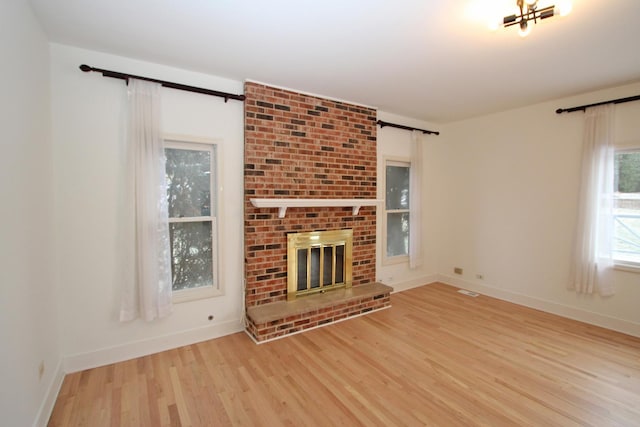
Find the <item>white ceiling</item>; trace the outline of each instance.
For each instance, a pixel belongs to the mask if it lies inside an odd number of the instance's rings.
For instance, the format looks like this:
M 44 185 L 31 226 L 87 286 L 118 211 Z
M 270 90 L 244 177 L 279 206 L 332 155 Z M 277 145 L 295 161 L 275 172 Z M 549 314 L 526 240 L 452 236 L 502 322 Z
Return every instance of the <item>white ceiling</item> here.
M 535 25 L 528 38 L 519 38 L 516 27 L 489 31 L 485 15 L 495 3 L 508 3 L 493 14 L 499 17 L 512 13 L 514 0 L 225 0 L 30 0 L 51 41 L 211 74 L 242 81 L 248 79 L 373 106 L 385 111 L 429 121 L 443 123 L 640 80 L 640 0 L 573 0 L 573 11 L 568 17 L 554 17 Z M 539 0 L 543 7 L 554 0 Z M 109 69 L 108 64 L 88 64 Z

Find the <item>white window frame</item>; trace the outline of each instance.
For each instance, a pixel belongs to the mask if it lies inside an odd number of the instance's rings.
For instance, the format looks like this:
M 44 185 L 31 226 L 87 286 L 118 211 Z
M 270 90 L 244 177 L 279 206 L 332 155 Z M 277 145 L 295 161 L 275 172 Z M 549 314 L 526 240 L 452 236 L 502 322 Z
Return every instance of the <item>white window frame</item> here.
M 405 263 L 409 263 L 409 254 L 404 255 L 390 256 L 387 255 L 388 227 L 387 221 L 388 213 L 409 213 L 411 209 L 397 209 L 387 210 L 386 205 L 386 194 L 387 190 L 386 175 L 386 170 L 388 166 L 398 166 L 411 168 L 411 162 L 409 158 L 399 157 L 383 157 L 383 169 L 382 173 L 383 179 L 383 192 L 385 200 L 382 209 L 383 213 L 382 226 L 382 265 L 391 265 Z
M 222 145 L 220 140 L 180 135 L 164 135 L 164 148 L 200 151 L 211 151 L 212 171 L 210 185 L 212 193 L 210 202 L 211 202 L 210 216 L 179 218 L 169 218 L 169 224 L 184 222 L 193 222 L 212 221 L 212 252 L 213 286 L 185 289 L 172 292 L 172 303 L 179 303 L 220 296 L 224 295 L 224 290 L 221 284 L 221 277 L 223 277 L 222 267 L 224 263 L 222 259 L 223 252 L 219 250 L 219 230 L 224 230 L 224 222 L 222 218 L 223 209 L 222 160 Z
M 640 273 L 640 262 L 636 262 L 632 261 L 624 260 L 613 257 L 614 268 L 620 270 L 628 271 L 631 272 Z M 615 152 L 616 155 L 622 153 L 640 153 L 640 145 L 633 145 L 631 146 L 622 146 L 616 147 Z M 615 240 L 615 235 L 611 237 Z M 613 247 L 613 241 L 612 244 Z

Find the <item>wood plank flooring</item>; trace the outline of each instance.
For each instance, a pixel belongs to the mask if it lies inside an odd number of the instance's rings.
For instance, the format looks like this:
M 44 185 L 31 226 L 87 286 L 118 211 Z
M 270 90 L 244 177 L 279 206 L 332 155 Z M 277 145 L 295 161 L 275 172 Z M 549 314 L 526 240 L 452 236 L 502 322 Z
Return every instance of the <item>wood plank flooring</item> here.
M 393 308 L 258 346 L 242 333 L 66 376 L 48 426 L 435 426 L 640 426 L 640 339 L 482 296 L 474 298 L 458 294 L 455 288 L 440 284 L 434 284 L 392 295 Z

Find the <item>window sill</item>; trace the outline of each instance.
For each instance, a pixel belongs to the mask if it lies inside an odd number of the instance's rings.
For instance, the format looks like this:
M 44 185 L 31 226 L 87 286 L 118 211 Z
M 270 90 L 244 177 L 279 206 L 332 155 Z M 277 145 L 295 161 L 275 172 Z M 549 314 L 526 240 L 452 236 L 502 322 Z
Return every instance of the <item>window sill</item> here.
M 630 263 L 615 263 L 614 265 L 614 269 L 616 270 L 634 273 L 639 273 L 640 275 L 640 264 Z
M 211 298 L 223 295 L 221 291 L 212 287 L 200 287 L 202 288 L 185 289 L 177 291 L 173 291 L 172 296 L 172 302 L 175 304 L 203 299 Z
M 400 256 L 390 257 L 383 257 L 382 261 L 382 265 L 395 265 L 405 263 L 409 263 L 409 256 L 407 255 L 398 255 Z

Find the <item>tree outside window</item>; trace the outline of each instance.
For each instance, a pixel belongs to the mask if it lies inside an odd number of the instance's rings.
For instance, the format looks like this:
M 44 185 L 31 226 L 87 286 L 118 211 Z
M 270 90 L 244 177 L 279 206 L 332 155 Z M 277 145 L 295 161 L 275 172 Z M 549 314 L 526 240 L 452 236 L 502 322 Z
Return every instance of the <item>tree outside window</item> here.
M 216 210 L 217 206 L 216 183 L 216 145 L 188 143 L 179 141 L 167 141 L 165 145 L 166 165 L 167 194 L 169 209 L 169 218 L 172 273 L 172 290 L 176 293 L 196 289 L 217 289 L 217 221 Z

